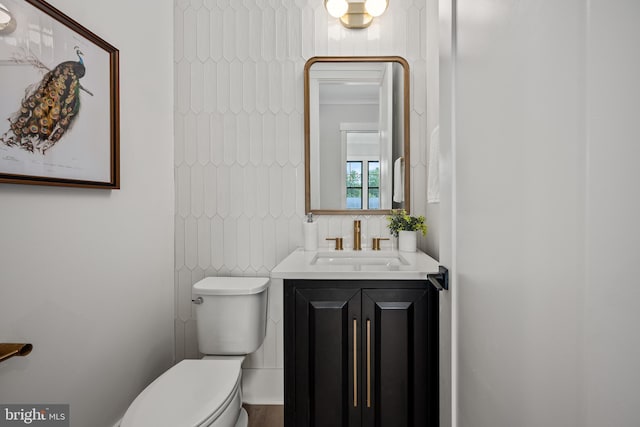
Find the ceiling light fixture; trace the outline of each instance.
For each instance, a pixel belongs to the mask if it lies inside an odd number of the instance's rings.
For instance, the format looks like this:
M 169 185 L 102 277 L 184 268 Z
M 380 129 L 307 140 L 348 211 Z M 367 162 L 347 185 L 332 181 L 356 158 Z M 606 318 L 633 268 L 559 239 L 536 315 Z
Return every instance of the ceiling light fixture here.
M 16 22 L 14 18 L 7 8 L 4 4 L 0 3 L 0 35 L 4 35 L 12 33 L 16 28 Z
M 388 0 L 367 0 L 350 2 L 346 0 L 324 0 L 325 7 L 331 16 L 339 19 L 343 26 L 352 29 L 360 29 L 368 27 L 372 22 L 374 17 L 380 16 L 384 13 L 388 6 Z

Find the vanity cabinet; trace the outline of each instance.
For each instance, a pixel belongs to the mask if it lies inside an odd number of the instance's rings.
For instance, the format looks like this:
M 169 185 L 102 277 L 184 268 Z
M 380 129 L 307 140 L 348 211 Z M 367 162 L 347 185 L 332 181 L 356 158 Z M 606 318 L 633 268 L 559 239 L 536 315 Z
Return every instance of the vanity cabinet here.
M 285 280 L 285 427 L 347 427 L 438 426 L 438 294 L 426 281 L 331 280 Z

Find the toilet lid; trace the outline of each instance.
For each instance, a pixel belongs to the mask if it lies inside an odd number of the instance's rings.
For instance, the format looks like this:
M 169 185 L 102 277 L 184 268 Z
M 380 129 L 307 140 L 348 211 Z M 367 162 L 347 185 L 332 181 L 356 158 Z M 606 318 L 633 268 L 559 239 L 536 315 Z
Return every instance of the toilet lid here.
M 121 423 L 121 427 L 158 427 L 199 426 L 205 421 L 215 419 L 219 413 L 225 410 L 239 386 L 241 370 L 241 362 L 237 360 L 183 360 L 163 374 L 152 383 L 136 398 L 127 411 Z
M 200 295 L 248 295 L 261 293 L 269 286 L 270 280 L 268 277 L 206 277 L 193 285 L 193 293 Z

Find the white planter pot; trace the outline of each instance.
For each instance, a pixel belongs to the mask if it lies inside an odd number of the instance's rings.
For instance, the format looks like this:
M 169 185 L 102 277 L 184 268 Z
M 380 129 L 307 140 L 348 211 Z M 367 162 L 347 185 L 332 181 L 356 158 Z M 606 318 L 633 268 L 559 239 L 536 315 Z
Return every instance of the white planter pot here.
M 417 247 L 417 231 L 399 231 L 398 242 L 398 247 L 399 251 L 408 252 L 415 252 Z

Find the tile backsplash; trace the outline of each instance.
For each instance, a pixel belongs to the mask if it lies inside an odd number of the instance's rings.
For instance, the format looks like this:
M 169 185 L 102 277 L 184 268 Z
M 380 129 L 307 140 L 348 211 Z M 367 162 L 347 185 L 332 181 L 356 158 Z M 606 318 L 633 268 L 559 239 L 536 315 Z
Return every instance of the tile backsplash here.
M 434 125 L 427 116 L 427 0 L 391 0 L 386 13 L 365 30 L 347 30 L 327 14 L 322 0 L 176 0 L 174 13 L 175 45 L 175 161 L 176 207 L 175 224 L 176 360 L 198 357 L 195 323 L 191 301 L 191 285 L 205 276 L 268 276 L 271 269 L 294 249 L 302 245 L 302 223 L 304 219 L 303 100 L 303 71 L 306 60 L 314 56 L 400 55 L 409 61 L 411 74 L 411 191 L 412 211 L 420 215 L 426 213 L 427 136 Z M 267 337 L 262 348 L 244 362 L 247 368 L 282 368 L 282 293 L 281 282 L 271 288 Z M 349 247 L 354 218 L 363 219 L 363 244 L 369 244 L 372 236 L 388 236 L 385 216 L 318 216 L 320 245 L 331 247 L 324 237 L 343 236 Z

